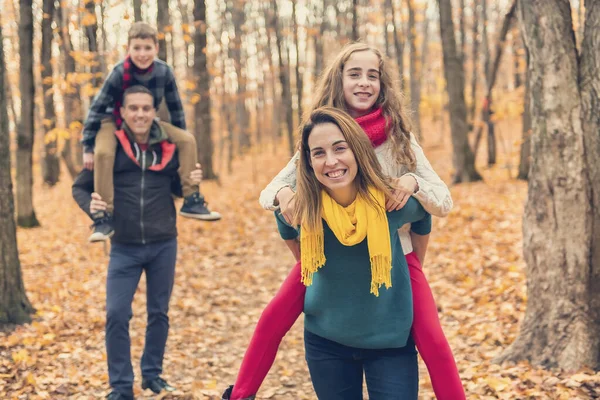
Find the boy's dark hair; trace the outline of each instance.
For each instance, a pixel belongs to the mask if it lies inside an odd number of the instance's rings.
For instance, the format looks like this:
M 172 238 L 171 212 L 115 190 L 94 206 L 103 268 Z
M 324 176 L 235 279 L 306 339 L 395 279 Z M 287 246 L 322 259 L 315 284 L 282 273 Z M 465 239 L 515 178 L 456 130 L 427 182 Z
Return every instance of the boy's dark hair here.
M 135 22 L 131 27 L 128 33 L 128 45 L 132 39 L 152 39 L 157 46 L 158 42 L 158 34 L 157 29 L 153 26 L 145 22 Z
M 123 94 L 123 105 L 124 105 L 126 101 L 126 97 L 131 94 L 132 94 L 142 93 L 150 95 L 153 99 L 155 97 L 154 96 L 152 92 L 146 87 L 141 85 L 135 85 L 126 89 Z

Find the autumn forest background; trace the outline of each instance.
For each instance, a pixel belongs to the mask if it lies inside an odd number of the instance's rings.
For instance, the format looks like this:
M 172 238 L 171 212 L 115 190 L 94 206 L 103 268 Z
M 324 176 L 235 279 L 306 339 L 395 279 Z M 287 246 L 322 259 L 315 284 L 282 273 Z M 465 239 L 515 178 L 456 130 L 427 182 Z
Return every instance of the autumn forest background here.
M 160 33 L 160 57 L 173 67 L 184 102 L 189 130 L 195 134 L 206 183 L 202 186 L 211 207 L 225 216 L 215 224 L 179 220 L 179 253 L 164 376 L 179 389 L 164 399 L 216 399 L 227 385 L 232 384 L 256 321 L 292 266 L 293 258 L 278 236 L 272 215 L 258 206 L 258 193 L 289 159 L 295 145 L 295 134 L 320 72 L 345 43 L 360 40 L 382 49 L 396 70 L 412 120 L 412 127 L 435 170 L 450 187 L 455 206 L 447 219 L 436 218 L 424 267 L 438 303 L 440 319 L 453 350 L 468 399 L 600 399 L 600 289 L 600 166 L 600 0 L 104 0 L 0 0 L 0 399 L 100 399 L 108 393 L 104 340 L 104 307 L 107 248 L 86 243 L 90 222 L 72 200 L 70 186 L 82 163 L 81 132 L 88 106 L 112 66 L 126 55 L 127 31 L 133 20 L 155 23 Z M 304 359 L 301 321 L 284 340 L 275 364 L 257 397 L 263 399 L 315 399 Z M 143 344 L 145 320 L 145 286 L 143 278 L 134 302 L 134 317 L 131 322 L 132 353 L 136 369 Z M 421 361 L 420 398 L 434 399 L 427 372 Z M 136 382 L 136 397 L 151 398 L 141 391 Z

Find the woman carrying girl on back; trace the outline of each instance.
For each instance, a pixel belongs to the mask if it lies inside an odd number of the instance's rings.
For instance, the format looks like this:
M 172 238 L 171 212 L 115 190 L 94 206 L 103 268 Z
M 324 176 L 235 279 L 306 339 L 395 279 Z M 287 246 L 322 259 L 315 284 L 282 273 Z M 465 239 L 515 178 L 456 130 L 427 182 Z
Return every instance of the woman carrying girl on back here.
M 378 50 L 361 43 L 346 45 L 322 76 L 316 90 L 316 98 L 312 110 L 322 106 L 331 106 L 348 112 L 361 127 L 370 140 L 385 175 L 392 178 L 393 193 L 386 197 L 386 210 L 391 211 L 401 209 L 412 196 L 431 214 L 440 217 L 446 216 L 452 207 L 452 201 L 448 188 L 434 171 L 408 127 L 408 121 L 403 112 L 400 92 L 394 79 L 392 69 Z M 411 281 L 414 312 L 412 336 L 429 372 L 437 399 L 460 400 L 465 398 L 464 392 L 452 353 L 441 327 L 432 293 L 421 267 L 429 237 L 402 229 L 399 233 L 400 242 L 407 261 Z M 235 400 L 253 398 L 274 361 L 280 342 L 303 310 L 306 289 L 301 280 L 301 266 L 297 263 L 275 297 L 263 312 L 243 361 L 235 385 L 225 393 L 224 398 Z M 296 164 L 299 157 L 298 152 L 288 164 L 261 193 L 260 201 L 264 208 L 273 209 L 279 207 L 286 221 L 292 222 L 296 211 Z M 286 241 L 298 259 L 301 247 L 295 239 Z

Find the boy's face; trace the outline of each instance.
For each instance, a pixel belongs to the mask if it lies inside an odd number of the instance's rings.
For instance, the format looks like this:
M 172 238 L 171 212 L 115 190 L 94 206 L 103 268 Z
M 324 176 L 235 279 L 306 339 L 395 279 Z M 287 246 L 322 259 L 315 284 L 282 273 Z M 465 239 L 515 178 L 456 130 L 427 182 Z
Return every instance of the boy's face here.
M 133 63 L 140 69 L 146 69 L 150 67 L 158 53 L 158 46 L 153 39 L 149 38 L 135 38 L 130 40 L 128 47 L 128 52 L 130 56 Z

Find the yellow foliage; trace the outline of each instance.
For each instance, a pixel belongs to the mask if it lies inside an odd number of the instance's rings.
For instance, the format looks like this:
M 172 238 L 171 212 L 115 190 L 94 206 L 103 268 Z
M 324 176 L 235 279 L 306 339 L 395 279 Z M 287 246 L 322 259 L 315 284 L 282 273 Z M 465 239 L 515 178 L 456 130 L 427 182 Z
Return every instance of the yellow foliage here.
M 199 94 L 195 94 L 191 96 L 190 101 L 191 103 L 195 105 L 196 104 L 201 100 L 201 95 Z
M 197 86 L 195 82 L 192 80 L 186 79 L 184 82 L 184 87 L 185 89 L 190 91 L 195 90 Z
M 184 41 L 187 43 L 191 42 L 192 40 L 191 36 L 188 34 L 184 34 L 183 37 Z
M 90 13 L 85 13 L 81 21 L 82 25 L 85 26 L 91 26 L 97 23 L 97 21 L 96 16 Z

